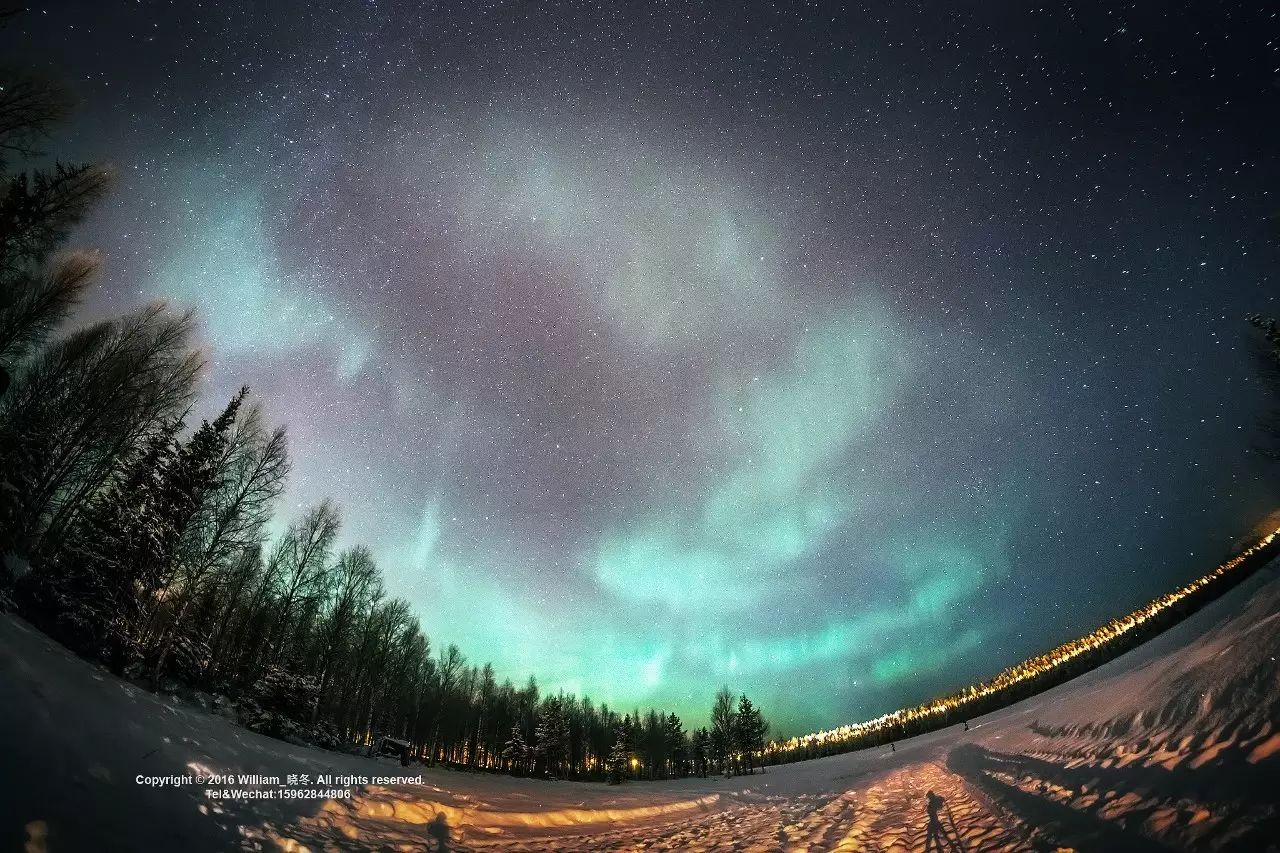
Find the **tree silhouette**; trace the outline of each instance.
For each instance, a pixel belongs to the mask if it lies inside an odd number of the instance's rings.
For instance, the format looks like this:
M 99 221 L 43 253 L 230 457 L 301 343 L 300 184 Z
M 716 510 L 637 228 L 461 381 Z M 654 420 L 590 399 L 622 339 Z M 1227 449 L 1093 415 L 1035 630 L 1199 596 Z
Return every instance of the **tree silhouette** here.
M 1260 427 L 1263 438 L 1258 450 L 1272 459 L 1280 459 L 1280 326 L 1274 318 L 1266 318 L 1254 314 L 1247 319 L 1260 333 L 1255 353 L 1260 375 L 1270 398 L 1269 410 L 1264 414 Z
M 193 345 L 195 318 L 155 302 L 124 316 L 69 330 L 62 328 L 99 264 L 94 254 L 58 254 L 69 231 L 104 193 L 110 176 L 101 166 L 61 164 L 10 174 L 9 160 L 36 155 L 71 103 L 59 87 L 11 73 L 0 86 L 0 364 L 12 378 L 0 401 L 0 603 L 11 589 L 24 615 L 75 650 L 160 690 L 176 684 L 218 695 L 217 704 L 257 731 L 332 748 L 393 737 L 426 761 L 530 773 L 535 755 L 548 774 L 620 781 L 637 769 L 654 779 L 708 771 L 713 737 L 704 727 L 690 742 L 678 715 L 654 709 L 625 714 L 572 695 L 541 696 L 533 676 L 521 687 L 496 679 L 491 665 L 473 666 L 456 645 L 434 647 L 408 602 L 388 595 L 372 552 L 357 544 L 335 553 L 342 513 L 327 498 L 301 512 L 273 539 L 271 522 L 290 470 L 286 428 L 264 424 L 260 405 L 244 388 L 212 419 L 186 430 L 204 357 Z M 749 741 L 734 738 L 732 693 L 723 689 L 713 730 L 720 767 Z

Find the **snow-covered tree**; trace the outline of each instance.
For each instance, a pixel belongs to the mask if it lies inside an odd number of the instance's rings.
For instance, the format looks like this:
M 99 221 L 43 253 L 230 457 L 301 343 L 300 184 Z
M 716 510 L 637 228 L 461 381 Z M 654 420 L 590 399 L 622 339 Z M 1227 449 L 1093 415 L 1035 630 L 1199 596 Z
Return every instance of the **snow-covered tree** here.
M 569 731 L 562 700 L 555 696 L 544 699 L 535 733 L 537 753 L 542 760 L 547 771 L 556 776 L 562 775 L 564 764 L 568 761 L 569 739 Z
M 509 738 L 504 745 L 501 754 L 502 759 L 513 773 L 523 769 L 529 753 L 529 749 L 524 736 L 523 727 L 517 723 L 512 726 Z
M 13 281 L 0 283 L 0 365 L 7 365 L 10 372 L 38 349 L 78 303 L 98 266 L 97 256 L 86 252 L 66 254 L 56 264 L 32 273 L 14 277 Z M 0 254 L 4 254 L 3 239 L 0 239 Z
M 137 653 L 148 603 L 165 590 L 177 553 L 177 545 L 214 478 L 214 460 L 220 454 L 245 393 L 241 391 L 214 422 L 205 422 L 185 444 L 175 439 L 181 423 L 175 422 L 153 435 L 125 476 L 97 500 L 67 542 L 25 581 L 21 594 L 31 616 L 41 620 L 79 651 L 103 659 L 119 672 Z
M 613 745 L 610 750 L 606 763 L 609 784 L 619 784 L 627 777 L 630 758 L 630 751 L 628 745 L 628 737 L 625 727 L 619 726 L 616 730 Z
M 253 730 L 277 737 L 300 736 L 311 719 L 311 711 L 318 699 L 319 685 L 314 677 L 290 671 L 280 667 L 269 667 L 249 688 L 237 703 L 241 720 Z
M 54 558 L 23 578 L 16 589 L 18 602 L 26 615 L 79 653 L 108 662 L 116 671 L 122 671 L 133 652 L 133 632 L 140 609 L 141 596 L 153 566 L 164 557 L 166 543 L 173 538 L 160 509 L 165 500 L 165 477 L 175 458 L 174 435 L 180 425 L 174 423 L 152 436 L 120 481 L 96 499 L 71 537 Z
M 183 634 L 183 619 L 188 599 L 183 596 L 183 590 L 175 585 L 183 574 L 190 575 L 190 566 L 183 572 L 181 546 L 208 495 L 217 490 L 233 428 L 249 390 L 245 386 L 237 393 L 214 421 L 206 421 L 178 451 L 175 460 L 166 473 L 164 503 L 158 514 L 172 538 L 165 545 L 164 552 L 157 555 L 148 582 L 152 596 L 147 611 L 149 629 L 154 620 L 157 602 L 176 597 L 182 601 L 174 619 L 150 632 L 152 683 L 158 685 L 175 638 Z

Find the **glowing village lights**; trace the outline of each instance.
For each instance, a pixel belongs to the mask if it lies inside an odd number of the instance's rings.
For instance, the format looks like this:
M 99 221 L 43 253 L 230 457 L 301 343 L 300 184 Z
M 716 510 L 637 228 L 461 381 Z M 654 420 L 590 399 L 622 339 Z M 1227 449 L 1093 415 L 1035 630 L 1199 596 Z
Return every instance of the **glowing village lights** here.
M 1134 629 L 1230 573 L 1251 557 L 1271 546 L 1280 534 L 1277 528 L 1240 553 L 1190 583 L 1152 601 L 1129 614 L 1112 620 L 1084 636 L 1067 642 L 1043 654 L 1027 659 L 1004 670 L 991 679 L 911 708 L 901 709 L 864 721 L 781 741 L 770 741 L 765 751 L 772 754 L 833 743 L 842 743 L 948 713 L 1061 667 L 1083 654 L 1114 643 Z

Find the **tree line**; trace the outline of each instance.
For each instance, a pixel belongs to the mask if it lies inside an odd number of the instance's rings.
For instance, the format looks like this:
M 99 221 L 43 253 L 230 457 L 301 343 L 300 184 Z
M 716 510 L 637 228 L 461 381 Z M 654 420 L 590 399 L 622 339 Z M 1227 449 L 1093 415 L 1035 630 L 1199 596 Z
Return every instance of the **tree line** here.
M 1172 627 L 1231 590 L 1273 561 L 1280 550 L 1280 530 L 1274 529 L 1274 516 L 1265 521 L 1265 533 L 1204 575 L 1122 616 L 1111 620 L 1086 635 L 1068 641 L 1044 653 L 1012 665 L 991 678 L 914 706 L 896 710 L 868 721 L 767 743 L 765 753 L 771 763 L 788 763 L 886 745 L 903 739 L 961 724 L 967 732 L 969 720 L 1009 706 L 1061 684 L 1105 664 Z
M 242 388 L 213 419 L 188 427 L 203 359 L 194 344 L 195 318 L 155 302 L 129 314 L 67 331 L 62 328 L 93 279 L 100 262 L 93 253 L 61 251 L 71 230 L 109 189 L 110 172 L 98 165 L 56 163 L 44 169 L 12 170 L 11 161 L 34 157 L 70 104 L 59 86 L 11 73 L 0 86 L 0 604 L 11 603 L 35 624 L 80 654 L 157 688 L 178 686 L 218 697 L 214 706 L 261 732 L 337 748 L 389 735 L 406 744 L 407 758 L 522 774 L 615 780 L 754 771 L 764 761 L 795 760 L 895 740 L 925 729 L 914 726 L 889 727 L 850 738 L 804 739 L 766 749 L 767 722 L 749 699 L 723 688 L 715 697 L 708 726 L 689 732 L 675 713 L 616 709 L 571 695 L 542 695 L 533 677 L 523 686 L 497 680 L 491 665 L 473 666 L 454 644 L 435 649 L 405 600 L 390 596 L 371 551 L 359 545 L 337 550 L 341 513 L 329 499 L 301 513 L 274 542 L 267 531 L 290 469 L 286 429 L 267 424 L 260 405 Z M 1110 658 L 1126 647 L 1115 643 L 962 712 L 967 715 L 1008 704 Z M 1280 399 L 1280 334 L 1274 321 L 1253 316 L 1265 379 Z M 1202 603 L 1199 595 L 1127 638 L 1132 643 L 1176 620 Z M 1275 414 L 1263 427 L 1273 455 L 1280 432 Z M 945 714 L 928 728 L 957 722 Z
M 621 712 L 583 697 L 541 694 L 533 677 L 523 687 L 497 680 L 491 665 L 473 666 L 455 644 L 435 649 L 406 600 L 392 596 L 368 547 L 337 548 L 342 514 L 330 499 L 305 510 L 272 542 L 267 530 L 291 469 L 286 429 L 269 423 L 246 387 L 237 392 L 214 419 L 189 424 L 204 359 L 194 344 L 195 317 L 155 302 L 124 316 L 65 331 L 61 328 L 85 293 L 100 263 L 93 253 L 61 251 L 70 232 L 109 188 L 110 172 L 98 165 L 56 163 L 45 169 L 13 170 L 10 163 L 35 156 L 70 104 L 62 88 L 33 77 L 10 74 L 0 84 L 0 511 L 0 601 L 84 657 L 154 688 L 183 690 L 260 732 L 338 749 L 394 736 L 408 759 L 524 774 L 603 779 L 660 778 L 717 772 L 755 772 L 768 726 L 749 698 L 717 693 L 710 727 L 688 733 L 677 715 L 656 710 Z

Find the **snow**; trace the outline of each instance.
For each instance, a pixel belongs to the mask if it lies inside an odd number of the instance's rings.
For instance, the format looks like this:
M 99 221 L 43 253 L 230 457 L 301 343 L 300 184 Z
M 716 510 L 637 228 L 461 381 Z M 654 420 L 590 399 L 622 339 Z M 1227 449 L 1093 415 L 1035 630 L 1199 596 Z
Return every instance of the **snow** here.
M 399 766 L 394 758 L 374 759 L 295 746 L 249 732 L 218 715 L 140 690 L 80 660 L 13 616 L 0 618 L 0 848 L 37 850 L 432 849 L 445 837 L 450 850 L 817 850 L 1268 849 L 1280 823 L 1274 795 L 1280 771 L 1280 584 L 1269 569 L 1170 632 L 1090 674 L 987 717 L 897 744 L 896 752 L 878 749 L 768 769 L 764 775 L 605 786 Z M 421 783 L 358 786 L 349 800 L 210 800 L 201 785 L 140 785 L 135 777 L 198 774 L 421 776 Z

